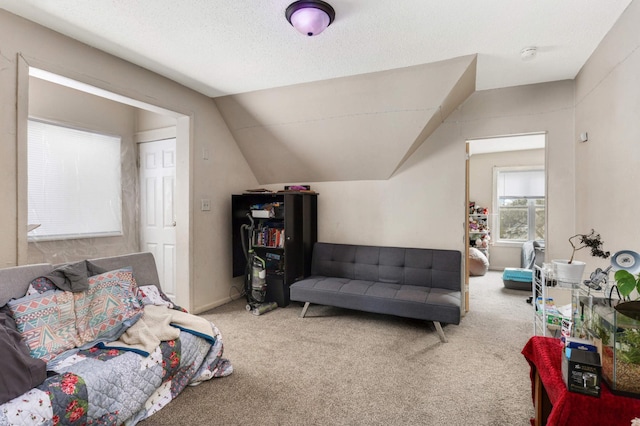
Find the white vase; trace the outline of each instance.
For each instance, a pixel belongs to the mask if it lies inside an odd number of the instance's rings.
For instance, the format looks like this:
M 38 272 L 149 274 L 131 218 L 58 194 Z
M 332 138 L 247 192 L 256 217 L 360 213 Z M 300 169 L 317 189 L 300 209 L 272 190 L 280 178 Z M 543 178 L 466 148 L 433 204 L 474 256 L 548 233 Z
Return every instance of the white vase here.
M 574 284 L 579 284 L 581 283 L 586 264 L 583 262 L 574 260 L 570 265 L 567 260 L 552 260 L 556 274 L 557 281 Z

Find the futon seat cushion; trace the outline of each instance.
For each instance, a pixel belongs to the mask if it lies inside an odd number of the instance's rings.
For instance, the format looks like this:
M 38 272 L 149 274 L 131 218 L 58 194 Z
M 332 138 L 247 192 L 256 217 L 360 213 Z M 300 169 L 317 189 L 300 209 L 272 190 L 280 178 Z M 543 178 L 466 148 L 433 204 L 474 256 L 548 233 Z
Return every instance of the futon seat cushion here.
M 394 315 L 417 319 L 430 320 L 435 318 L 444 323 L 459 324 L 460 318 L 460 302 L 461 292 L 444 289 L 420 286 L 395 284 L 379 282 L 320 276 L 312 276 L 306 279 L 296 282 L 291 288 L 292 299 L 302 301 L 313 300 L 313 303 L 377 313 Z
M 461 255 L 460 251 L 448 250 L 350 245 L 316 242 L 313 249 L 311 276 L 296 282 L 289 287 L 291 300 L 404 317 L 459 325 L 461 313 Z

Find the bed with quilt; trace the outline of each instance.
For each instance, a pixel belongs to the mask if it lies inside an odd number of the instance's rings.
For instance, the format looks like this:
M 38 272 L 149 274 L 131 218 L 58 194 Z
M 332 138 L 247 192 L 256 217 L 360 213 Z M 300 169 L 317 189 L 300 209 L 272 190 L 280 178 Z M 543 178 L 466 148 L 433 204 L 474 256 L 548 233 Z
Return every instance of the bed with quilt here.
M 3 364 L 0 370 L 0 425 L 133 425 L 157 412 L 180 393 L 188 385 L 195 385 L 206 380 L 231 374 L 233 369 L 229 361 L 223 357 L 223 342 L 220 332 L 213 323 L 189 313 L 172 303 L 161 290 L 155 262 L 152 253 L 136 253 L 58 265 L 40 264 L 0 269 L 0 358 Z

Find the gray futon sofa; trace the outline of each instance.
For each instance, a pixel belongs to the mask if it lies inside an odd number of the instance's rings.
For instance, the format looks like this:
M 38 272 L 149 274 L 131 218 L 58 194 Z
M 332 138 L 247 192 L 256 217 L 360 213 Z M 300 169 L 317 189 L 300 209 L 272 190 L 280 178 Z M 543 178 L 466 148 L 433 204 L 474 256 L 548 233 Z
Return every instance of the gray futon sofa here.
M 311 276 L 296 282 L 290 286 L 290 300 L 306 303 L 300 315 L 304 317 L 310 303 L 432 321 L 442 342 L 447 341 L 440 323 L 459 324 L 461 315 L 462 264 L 460 251 L 450 250 L 365 246 L 316 242 L 312 253 Z

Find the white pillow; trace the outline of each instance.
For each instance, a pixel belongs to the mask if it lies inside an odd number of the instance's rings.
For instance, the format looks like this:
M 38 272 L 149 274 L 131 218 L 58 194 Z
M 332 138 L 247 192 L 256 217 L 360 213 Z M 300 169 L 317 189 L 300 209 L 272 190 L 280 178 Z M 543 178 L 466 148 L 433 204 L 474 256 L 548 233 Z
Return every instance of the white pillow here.
M 473 247 L 469 247 L 469 257 L 468 261 L 469 265 L 469 272 L 470 276 L 483 276 L 487 271 L 489 266 L 489 262 L 486 256 L 479 250 Z
M 171 309 L 173 309 L 175 305 L 169 300 L 167 296 L 163 293 L 154 285 L 147 285 L 138 287 L 138 298 L 143 305 L 149 305 L 166 306 Z

